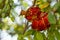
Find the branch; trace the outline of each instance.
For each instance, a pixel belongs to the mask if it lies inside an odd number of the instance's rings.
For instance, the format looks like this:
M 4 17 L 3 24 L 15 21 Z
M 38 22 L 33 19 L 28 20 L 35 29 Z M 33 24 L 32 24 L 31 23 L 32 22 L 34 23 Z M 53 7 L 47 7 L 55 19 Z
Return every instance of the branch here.
M 26 31 L 31 25 L 28 26 L 28 21 L 24 29 L 23 33 L 23 35 Z

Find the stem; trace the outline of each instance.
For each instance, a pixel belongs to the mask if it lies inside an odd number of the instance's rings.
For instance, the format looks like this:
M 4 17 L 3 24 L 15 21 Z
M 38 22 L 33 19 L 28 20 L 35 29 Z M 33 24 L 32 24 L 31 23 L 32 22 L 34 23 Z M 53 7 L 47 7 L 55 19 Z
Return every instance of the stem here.
M 24 29 L 23 34 L 25 33 L 28 28 L 28 21 Z M 26 21 L 26 20 L 25 19 L 25 21 Z
M 34 0 L 33 5 L 31 6 L 35 6 L 36 0 Z
M 28 26 L 28 21 L 23 32 L 23 35 L 26 31 L 31 25 Z

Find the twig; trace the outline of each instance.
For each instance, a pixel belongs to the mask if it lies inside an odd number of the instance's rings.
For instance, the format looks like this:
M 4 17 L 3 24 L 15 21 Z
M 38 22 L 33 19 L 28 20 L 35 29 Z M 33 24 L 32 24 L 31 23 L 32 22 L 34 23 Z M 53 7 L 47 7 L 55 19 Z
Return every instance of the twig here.
M 28 26 L 28 21 L 23 32 L 23 35 L 26 31 L 31 25 Z

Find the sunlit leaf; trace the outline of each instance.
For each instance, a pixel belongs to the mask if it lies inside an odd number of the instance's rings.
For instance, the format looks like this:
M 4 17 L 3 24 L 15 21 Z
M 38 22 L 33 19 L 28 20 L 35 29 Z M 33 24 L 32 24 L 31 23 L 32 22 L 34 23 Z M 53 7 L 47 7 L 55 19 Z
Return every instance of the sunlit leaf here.
M 36 32 L 34 35 L 34 40 L 43 40 L 43 37 L 41 33 L 40 32 Z
M 19 33 L 23 33 L 24 29 L 23 25 L 16 25 L 18 26 L 14 28 L 15 32 L 19 34 Z
M 24 40 L 23 35 L 24 34 L 18 34 L 18 40 Z
M 49 3 L 47 2 L 38 6 L 42 9 L 45 8 L 49 6 Z
M 28 6 L 27 2 L 23 2 L 22 6 L 23 5 L 26 9 Z

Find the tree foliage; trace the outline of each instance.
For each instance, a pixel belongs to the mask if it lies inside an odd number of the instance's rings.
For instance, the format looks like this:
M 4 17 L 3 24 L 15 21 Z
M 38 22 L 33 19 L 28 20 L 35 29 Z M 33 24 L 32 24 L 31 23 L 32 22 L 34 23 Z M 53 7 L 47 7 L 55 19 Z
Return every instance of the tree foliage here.
M 18 0 L 19 4 L 15 4 L 14 1 L 15 0 L 0 0 L 0 29 L 3 30 L 7 30 L 7 32 L 11 35 L 19 34 L 18 35 L 18 39 L 16 40 L 26 40 L 23 38 L 27 37 L 28 39 L 29 40 L 57 40 L 55 39 L 60 40 L 60 31 L 59 33 L 60 29 L 60 0 L 56 0 L 56 2 L 52 7 L 51 5 L 53 4 L 51 4 L 53 0 L 33 0 L 31 1 L 32 3 L 31 7 L 28 2 L 27 4 L 27 1 L 23 0 Z M 25 18 L 26 12 L 28 16 L 28 13 L 25 11 L 29 10 L 29 8 L 34 6 L 34 5 L 39 7 L 42 12 L 47 12 L 48 14 L 48 20 L 50 24 L 50 27 L 45 30 L 40 31 L 42 30 L 38 31 L 31 28 L 32 24 L 31 26 L 32 22 L 33 21 L 29 21 Z M 18 6 L 22 9 L 17 11 L 20 11 L 19 15 L 15 10 L 15 8 Z M 10 31 L 11 32 L 8 31 L 9 29 Z M 29 1 L 31 0 L 27 0 Z M 19 19 L 19 23 L 18 21 Z M 23 10 L 23 11 L 22 12 L 22 10 Z M 33 10 L 32 9 L 32 11 L 33 11 Z M 36 9 L 36 11 L 37 11 L 37 10 Z M 22 14 L 21 15 L 21 13 L 22 13 Z M 35 16 L 34 15 L 34 17 L 35 17 Z

